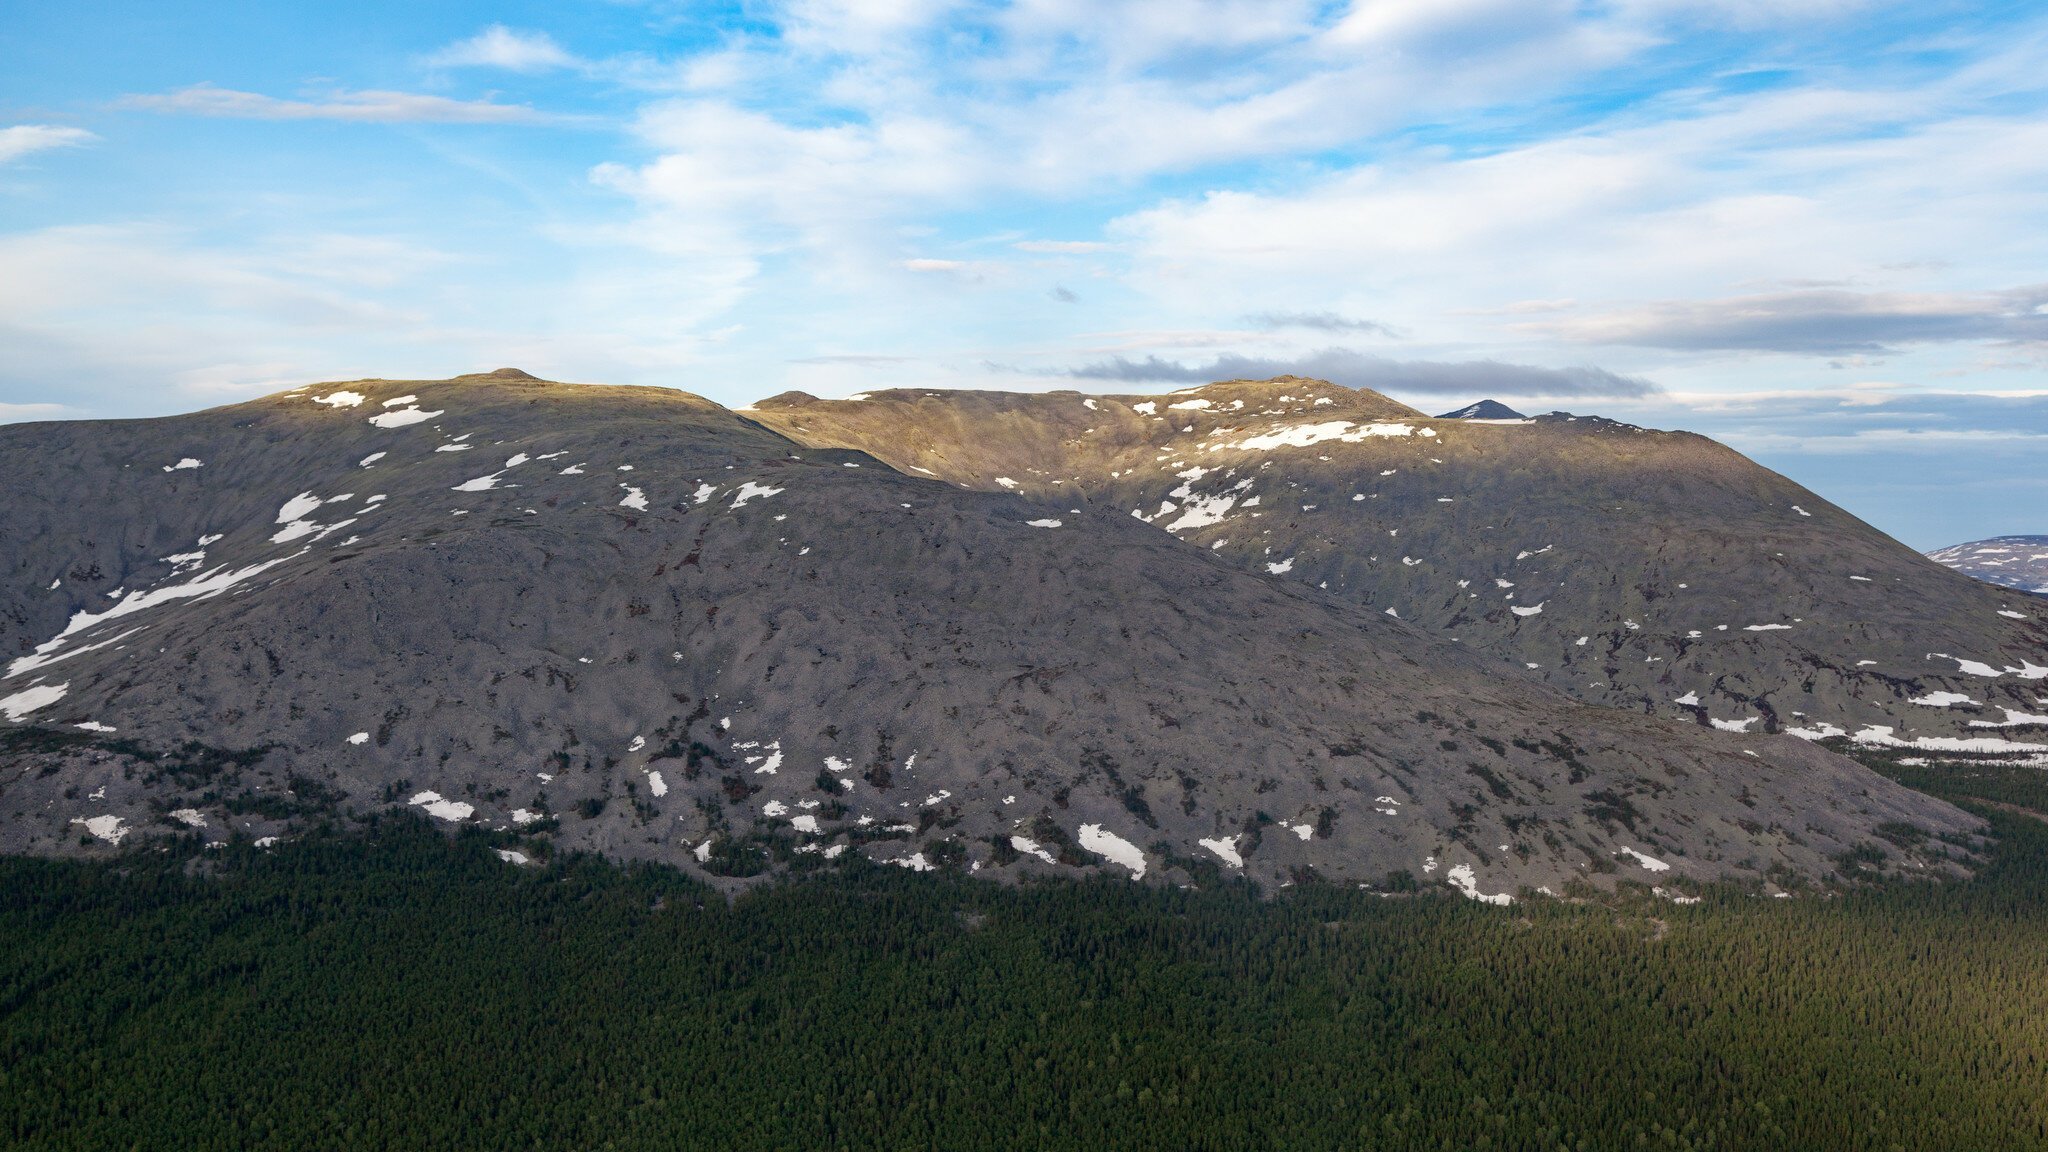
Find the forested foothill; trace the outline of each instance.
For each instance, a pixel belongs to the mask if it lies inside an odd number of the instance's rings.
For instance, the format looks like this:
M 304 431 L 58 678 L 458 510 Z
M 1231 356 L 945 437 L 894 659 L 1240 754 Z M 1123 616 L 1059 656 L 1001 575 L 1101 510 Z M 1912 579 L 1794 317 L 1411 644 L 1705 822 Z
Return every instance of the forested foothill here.
M 2048 809 L 2039 777 L 1988 769 L 1946 775 L 1893 765 L 1887 769 L 1990 816 L 1996 837 L 1974 879 L 1960 883 L 1853 883 L 1787 900 L 1724 888 L 1683 906 L 1633 887 L 1584 903 L 1538 898 L 1495 909 L 1426 883 L 1410 894 L 1308 885 L 1261 893 L 1241 881 L 1179 890 L 1104 878 L 1008 885 L 845 860 L 729 899 L 676 871 L 565 853 L 521 867 L 500 857 L 508 841 L 473 830 L 452 838 L 403 813 L 348 834 L 312 834 L 267 848 L 156 842 L 109 860 L 0 859 L 0 1141 L 37 1149 L 796 1148 L 1923 1149 L 2048 1147 L 2048 824 L 2018 809 Z

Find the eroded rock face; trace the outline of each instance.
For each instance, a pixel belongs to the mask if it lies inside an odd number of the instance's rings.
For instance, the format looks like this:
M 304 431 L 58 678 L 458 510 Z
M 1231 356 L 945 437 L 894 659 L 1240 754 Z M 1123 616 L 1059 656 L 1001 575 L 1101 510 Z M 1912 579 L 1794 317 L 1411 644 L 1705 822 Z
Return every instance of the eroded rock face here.
M 1296 581 L 1498 656 L 1531 678 L 1588 702 L 1724 730 L 1860 741 L 1867 746 L 2024 758 L 2048 755 L 2048 603 L 1971 581 L 1918 555 L 1796 484 L 1703 437 L 1563 414 L 1493 420 L 1431 418 L 1378 394 L 1305 379 L 1224 382 L 1157 397 L 885 390 L 856 403 L 784 396 L 762 403 L 756 417 L 802 442 L 867 449 L 904 470 L 1059 505 L 1114 509 L 1242 568 Z
M 729 873 L 761 866 L 757 850 L 1013 874 L 1090 869 L 1179 883 L 1211 866 L 1264 881 L 1446 879 L 1478 899 L 1587 880 L 1747 877 L 1787 885 L 1831 876 L 1841 855 L 1878 837 L 1968 835 L 1974 819 L 1792 737 L 1718 731 L 1578 703 L 1339 585 L 1350 562 L 1297 546 L 1260 565 L 1165 523 L 1209 495 L 1132 513 L 1099 484 L 1076 501 L 1010 456 L 1011 441 L 961 412 L 951 440 L 991 437 L 985 492 L 893 469 L 866 452 L 805 446 L 770 429 L 810 402 L 740 415 L 677 391 L 551 385 L 503 372 L 442 382 L 355 381 L 168 420 L 9 426 L 0 436 L 14 491 L 0 512 L 0 636 L 10 660 L 0 681 L 0 849 L 99 852 L 168 832 L 287 837 L 308 822 L 397 807 L 576 847 Z M 1144 477 L 1185 455 L 1158 450 L 1149 412 L 1055 399 L 1104 420 Z M 1255 465 L 1286 454 L 1250 446 L 1233 466 L 1276 497 L 1284 481 Z M 1931 838 L 1887 867 L 1944 870 L 1950 850 Z M 1053 436 L 1045 420 L 1018 417 L 1017 437 Z M 1372 427 L 1355 395 L 1339 418 Z

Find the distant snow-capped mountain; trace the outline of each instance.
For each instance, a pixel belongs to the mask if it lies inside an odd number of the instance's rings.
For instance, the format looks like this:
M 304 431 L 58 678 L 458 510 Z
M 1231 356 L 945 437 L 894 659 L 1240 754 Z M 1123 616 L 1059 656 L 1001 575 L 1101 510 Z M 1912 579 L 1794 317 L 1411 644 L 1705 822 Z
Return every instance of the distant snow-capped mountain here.
M 1929 558 L 1983 581 L 2001 586 L 2048 594 L 2048 535 L 2013 535 L 1964 543 L 1926 553 Z

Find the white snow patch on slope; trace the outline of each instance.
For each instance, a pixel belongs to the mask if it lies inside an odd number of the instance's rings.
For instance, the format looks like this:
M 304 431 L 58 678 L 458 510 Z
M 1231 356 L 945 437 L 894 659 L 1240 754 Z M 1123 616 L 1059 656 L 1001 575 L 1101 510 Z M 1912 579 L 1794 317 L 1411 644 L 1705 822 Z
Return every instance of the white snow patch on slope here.
M 660 771 L 651 771 L 647 773 L 651 793 L 657 798 L 667 795 L 668 787 Z
M 1746 626 L 1744 630 L 1752 632 L 1759 632 L 1781 630 L 1790 630 L 1792 626 L 1785 624 L 1764 624 Z
M 0 711 L 12 722 L 19 722 L 29 714 L 56 702 L 68 692 L 68 683 L 57 685 L 41 685 L 27 688 L 0 699 Z
M 1026 522 L 1028 526 L 1049 529 L 1056 529 L 1062 527 L 1063 523 L 1061 519 L 1053 519 L 1049 518 L 1045 519 L 1034 520 Z
M 199 810 L 192 808 L 182 808 L 169 812 L 170 817 L 189 827 L 200 828 L 208 826 L 203 814 Z
M 1375 423 L 1359 426 L 1350 421 L 1330 421 L 1321 423 L 1286 426 L 1225 446 L 1232 448 L 1256 451 L 1267 451 L 1282 447 L 1306 447 L 1328 441 L 1359 443 L 1367 439 L 1380 437 L 1397 438 L 1410 436 L 1414 431 L 1411 425 L 1396 423 Z
M 366 744 L 370 738 L 370 733 L 366 731 L 351 734 L 345 742 L 351 745 L 360 746 Z
M 2009 708 L 2000 708 L 2005 715 L 2004 721 L 1971 721 L 1969 726 L 1976 728 L 1992 728 L 2048 725 L 2048 715 L 2032 714 Z
M 1908 740 L 1899 739 L 1893 735 L 1894 727 L 1870 725 L 1856 733 L 1851 739 L 1856 743 L 1871 746 L 1914 749 L 1927 751 L 1973 753 L 2048 752 L 2048 744 L 2026 743 L 2011 741 L 1995 737 L 1958 738 L 1952 737 L 1924 737 Z
M 1751 724 L 1755 723 L 1757 718 L 1752 717 L 1739 720 L 1724 720 L 1716 718 L 1710 720 L 1712 727 L 1718 730 L 1732 732 L 1745 732 Z
M 1131 871 L 1133 880 L 1142 879 L 1147 867 L 1144 855 L 1136 846 L 1096 824 L 1084 824 L 1079 828 L 1078 839 L 1082 847 L 1099 854 Z
M 1293 557 L 1276 563 L 1268 563 L 1266 566 L 1270 574 L 1276 575 L 1285 574 L 1293 568 Z
M 1460 864 L 1451 868 L 1447 873 L 1447 880 L 1469 898 L 1492 905 L 1505 906 L 1513 903 L 1513 897 L 1510 893 L 1485 894 L 1479 891 L 1475 871 L 1470 864 Z
M 183 457 L 174 464 L 163 466 L 163 471 L 168 473 L 180 470 L 193 470 L 203 467 L 203 461 L 197 458 L 189 457 Z
M 1180 516 L 1174 521 L 1164 526 L 1165 530 L 1173 532 L 1202 528 L 1222 522 L 1226 513 L 1236 504 L 1237 497 L 1229 493 L 1215 496 L 1194 498 L 1183 508 Z
M 430 815 L 445 821 L 456 822 L 467 818 L 474 813 L 474 807 L 466 802 L 447 800 L 434 791 L 423 791 L 412 796 L 408 804 L 421 807 Z
M 380 428 L 391 429 L 414 425 L 445 414 L 443 410 L 425 411 L 417 407 L 410 407 L 390 410 L 369 418 L 368 422 Z
M 453 487 L 452 491 L 465 492 L 478 492 L 491 490 L 497 486 L 502 476 L 502 471 L 464 481 Z
M 1035 841 L 1026 837 L 1013 835 L 1010 839 L 1010 843 L 1015 850 L 1023 854 L 1032 856 L 1049 865 L 1055 865 L 1059 862 L 1054 856 Z
M 1170 410 L 1200 410 L 1212 407 L 1212 401 L 1205 398 L 1199 398 L 1168 405 Z
M 626 494 L 619 503 L 623 506 L 640 511 L 645 511 L 649 508 L 643 489 L 621 485 L 626 488 Z
M 1700 701 L 1696 691 L 1690 691 L 1684 695 L 1675 699 L 1672 703 L 1683 706 L 1698 706 Z
M 517 850 L 500 848 L 495 850 L 498 856 L 502 861 L 516 865 L 523 866 L 531 862 L 528 856 Z
M 1235 847 L 1237 836 L 1223 838 L 1198 840 L 1199 845 L 1209 850 L 1233 867 L 1243 868 L 1243 859 Z
M 1662 872 L 1670 870 L 1671 866 L 1667 863 L 1647 855 L 1632 847 L 1622 847 L 1619 852 L 1634 858 L 1641 867 L 1652 872 Z
M 37 648 L 32 655 L 19 658 L 9 664 L 7 678 L 38 668 L 54 664 L 81 655 L 113 646 L 143 630 L 139 628 L 126 630 L 104 640 L 61 651 L 54 651 L 60 645 L 55 640 Z
M 1959 704 L 1977 706 L 1978 703 L 1965 694 L 1947 691 L 1934 691 L 1922 697 L 1912 698 L 1908 702 L 1919 705 L 1933 707 L 1947 707 Z
M 1150 401 L 1132 404 L 1133 411 L 1146 415 L 1155 415 L 1157 411 L 1157 407 L 1156 402 Z
M 359 406 L 367 399 L 363 394 L 346 390 L 340 390 L 323 397 L 314 397 L 313 402 L 338 409 L 345 408 L 351 408 Z
M 730 508 L 735 509 L 741 507 L 754 498 L 767 498 L 782 493 L 786 489 L 761 485 L 746 480 L 738 489 Z
M 1538 605 L 1525 607 L 1521 606 L 1512 607 L 1511 610 L 1515 615 L 1523 617 L 1531 617 L 1542 613 L 1545 604 L 1539 603 Z
M 293 557 L 287 556 L 236 570 L 215 570 L 186 583 L 147 591 L 130 593 L 104 612 L 94 613 L 81 610 L 73 615 L 62 633 L 36 648 L 33 656 L 20 658 L 11 663 L 7 675 L 11 677 L 29 669 L 52 661 L 43 659 L 63 645 L 66 638 L 108 620 L 124 616 L 179 599 L 203 599 L 218 595 L 237 584 Z
M 106 842 L 116 844 L 132 830 L 122 827 L 123 818 L 115 815 L 101 815 L 99 816 L 73 818 L 70 823 L 84 826 L 91 835 Z

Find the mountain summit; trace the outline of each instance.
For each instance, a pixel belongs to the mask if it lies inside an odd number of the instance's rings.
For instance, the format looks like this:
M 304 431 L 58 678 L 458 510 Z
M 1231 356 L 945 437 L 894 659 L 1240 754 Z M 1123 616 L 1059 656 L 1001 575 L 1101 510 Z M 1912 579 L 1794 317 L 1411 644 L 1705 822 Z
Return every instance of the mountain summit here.
M 1497 401 L 1485 399 L 1453 412 L 1442 414 L 1438 419 L 1485 420 L 1522 420 L 1528 418 L 1523 414 Z
M 1149 401 L 894 392 L 870 403 L 791 400 L 741 415 L 675 390 L 562 385 L 495 375 L 440 382 L 369 380 L 322 385 L 184 417 L 0 428 L 0 454 L 17 484 L 1 511 L 0 642 L 13 654 L 0 677 L 0 848 L 93 853 L 158 835 L 278 837 L 397 806 L 498 835 L 509 860 L 560 847 L 667 861 L 712 877 L 739 877 L 847 858 L 1000 876 L 1077 870 L 1187 883 L 1220 873 L 1279 883 L 1441 881 L 1496 903 L 1523 889 L 1736 878 L 1780 888 L 1828 880 L 1849 855 L 1910 825 L 1918 847 L 1885 868 L 1955 869 L 1978 820 L 1800 739 L 1695 726 L 1571 700 L 1460 637 L 1298 577 L 1301 567 L 1347 562 L 1278 547 L 1258 561 L 1185 533 L 1203 517 L 1257 539 L 1243 506 L 1293 520 L 1292 461 L 1383 439 L 1463 461 L 1473 448 L 1383 397 L 1288 383 L 1237 383 Z M 1201 486 L 1133 517 L 1060 443 L 1120 443 L 1107 457 L 1138 486 L 1168 465 Z M 823 412 L 872 413 L 903 471 L 862 450 L 799 442 L 775 431 Z M 1156 442 L 1217 425 L 1211 407 L 1259 421 L 1203 440 L 1234 446 L 1207 465 Z M 955 476 L 987 478 L 987 492 L 931 477 L 941 463 Z

